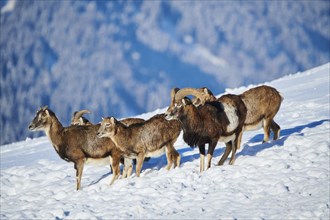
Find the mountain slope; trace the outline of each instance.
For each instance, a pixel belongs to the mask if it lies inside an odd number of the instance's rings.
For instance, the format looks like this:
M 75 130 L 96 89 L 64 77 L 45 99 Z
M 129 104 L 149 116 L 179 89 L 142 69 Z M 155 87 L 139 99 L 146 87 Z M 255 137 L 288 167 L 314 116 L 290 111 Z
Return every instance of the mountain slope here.
M 216 149 L 211 168 L 199 174 L 199 150 L 188 147 L 180 137 L 175 145 L 182 157 L 180 168 L 168 171 L 164 169 L 166 162 L 164 155 L 144 163 L 141 177 L 137 178 L 135 174 L 127 179 L 120 179 L 111 186 L 107 185 L 111 178 L 108 165 L 94 166 L 86 165 L 82 181 L 82 191 L 75 191 L 75 175 L 73 164 L 62 161 L 57 155 L 46 137 L 33 139 L 1 146 L 1 219 L 47 219 L 115 219 L 119 218 L 130 219 L 173 219 L 177 218 L 234 219 L 329 219 L 330 203 L 329 198 L 330 144 L 329 133 L 330 129 L 329 108 L 329 79 L 330 63 L 304 72 L 286 76 L 267 84 L 279 89 L 284 98 L 281 108 L 275 119 L 282 129 L 280 138 L 276 141 L 262 144 L 263 135 L 261 130 L 244 132 L 242 146 L 237 155 L 235 165 L 215 166 L 224 151 L 224 143 L 219 143 Z M 238 93 L 245 91 L 246 86 L 236 89 L 229 89 L 225 92 Z M 164 109 L 141 115 L 141 117 L 148 118 Z

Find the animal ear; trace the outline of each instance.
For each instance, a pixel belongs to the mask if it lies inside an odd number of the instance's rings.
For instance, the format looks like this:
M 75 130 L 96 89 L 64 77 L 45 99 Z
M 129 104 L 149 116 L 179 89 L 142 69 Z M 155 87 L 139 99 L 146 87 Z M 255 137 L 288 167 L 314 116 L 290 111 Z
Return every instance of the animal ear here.
M 205 94 L 209 94 L 208 89 L 206 88 L 204 88 L 204 92 Z
M 112 117 L 110 118 L 110 122 L 114 124 L 115 123 L 115 119 L 116 118 Z
M 45 110 L 47 116 L 50 116 L 48 109 Z
M 104 120 L 103 116 L 102 118 L 101 116 L 102 122 Z
M 186 106 L 187 104 L 186 100 L 183 98 L 182 101 L 183 106 Z

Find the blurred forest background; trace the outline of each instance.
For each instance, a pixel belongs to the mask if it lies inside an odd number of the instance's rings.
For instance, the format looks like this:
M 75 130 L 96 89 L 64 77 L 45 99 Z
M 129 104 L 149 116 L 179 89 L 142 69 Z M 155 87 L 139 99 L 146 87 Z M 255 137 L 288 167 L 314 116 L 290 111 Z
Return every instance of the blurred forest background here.
M 90 109 L 93 114 L 86 116 L 93 122 L 99 122 L 102 116 L 128 117 L 161 108 L 169 104 L 171 87 L 208 87 L 216 94 L 224 92 L 225 88 L 262 83 L 282 76 L 311 68 L 329 62 L 330 33 L 330 1 L 169 1 L 165 0 L 149 1 L 59 1 L 53 0 L 37 1 L 7 1 L 1 0 L 1 33 L 0 50 L 1 54 L 0 109 L 0 145 L 42 134 L 29 132 L 27 128 L 40 105 L 48 105 L 57 115 L 63 125 L 67 126 L 74 111 L 82 109 Z

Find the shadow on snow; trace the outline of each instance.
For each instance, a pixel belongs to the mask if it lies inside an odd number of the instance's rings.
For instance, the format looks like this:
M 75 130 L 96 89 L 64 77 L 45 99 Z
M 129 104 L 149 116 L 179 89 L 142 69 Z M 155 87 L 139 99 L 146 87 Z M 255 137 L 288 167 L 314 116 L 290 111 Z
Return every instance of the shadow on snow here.
M 281 130 L 280 138 L 278 140 L 265 143 L 262 143 L 263 138 L 264 134 L 258 134 L 251 138 L 247 143 L 242 146 L 242 151 L 236 154 L 236 159 L 241 156 L 255 156 L 257 153 L 269 148 L 276 146 L 280 147 L 284 145 L 285 142 L 289 136 L 296 133 L 300 136 L 304 136 L 304 133 L 301 131 L 306 128 L 313 128 L 322 124 L 325 122 L 330 122 L 330 119 L 323 119 L 323 120 L 312 122 L 304 125 L 300 125 L 295 127 Z M 152 158 L 148 161 L 143 163 L 142 172 L 148 169 L 157 170 L 164 168 L 167 164 L 167 162 L 165 154 L 159 157 Z M 178 150 L 178 152 L 181 156 L 181 164 L 193 161 L 199 158 L 199 153 L 191 154 L 192 155 L 182 156 L 187 152 L 191 151 L 195 148 L 188 147 Z M 99 183 L 103 179 L 111 175 L 111 172 L 108 172 L 100 177 L 99 179 L 90 183 L 89 186 Z M 214 151 L 213 157 L 217 157 L 223 154 L 225 147 L 218 148 Z M 135 165 L 133 169 L 133 175 L 135 172 Z M 261 144 L 252 145 L 259 142 Z
M 329 122 L 330 120 L 329 119 L 326 119 L 322 120 L 309 123 L 304 125 L 300 125 L 295 127 L 281 130 L 280 138 L 278 140 L 272 141 L 266 143 L 262 143 L 263 138 L 263 134 L 260 134 L 256 135 L 249 140 L 246 144 L 245 143 L 241 152 L 237 153 L 237 157 L 241 156 L 254 156 L 259 152 L 266 149 L 270 148 L 274 146 L 279 146 L 279 147 L 283 146 L 285 142 L 289 136 L 296 133 L 296 134 L 300 136 L 304 136 L 304 133 L 302 133 L 302 130 L 306 128 L 313 128 L 322 124 L 325 122 Z M 260 142 L 260 144 L 250 146 L 250 144 L 257 143 Z

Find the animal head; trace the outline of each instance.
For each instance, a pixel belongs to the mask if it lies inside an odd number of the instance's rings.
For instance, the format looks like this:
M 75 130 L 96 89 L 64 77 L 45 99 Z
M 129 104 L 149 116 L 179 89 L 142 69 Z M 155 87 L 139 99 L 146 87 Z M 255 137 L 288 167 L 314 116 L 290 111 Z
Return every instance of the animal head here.
M 182 98 L 180 102 L 176 102 L 172 107 L 171 105 L 165 113 L 166 119 L 169 120 L 177 119 L 184 114 L 185 108 L 188 106 L 192 105 L 192 104 L 191 100 L 187 98 Z
M 50 126 L 51 122 L 51 118 L 54 114 L 47 106 L 45 107 L 40 107 L 40 110 L 38 110 L 34 118 L 30 124 L 29 126 L 29 130 L 34 131 L 42 130 L 46 129 Z
M 204 105 L 206 101 L 207 102 L 215 101 L 216 99 L 216 98 L 213 94 L 208 88 L 204 87 L 197 89 L 198 93 L 199 91 L 201 95 L 199 96 L 194 97 L 193 101 L 192 99 L 192 104 L 197 107 L 201 105 Z
M 88 114 L 91 113 L 89 110 L 83 110 L 79 111 L 76 111 L 73 116 L 71 120 L 71 125 L 91 125 L 91 124 L 87 119 L 83 117 L 83 114 L 88 113 Z
M 180 109 L 184 106 L 190 104 L 192 104 L 197 107 L 205 104 L 205 102 L 215 101 L 217 99 L 216 98 L 213 94 L 208 88 L 204 87 L 198 89 L 190 88 L 186 88 L 180 89 L 176 88 L 172 89 L 171 94 L 171 103 L 167 110 L 165 114 L 166 114 L 167 119 L 172 118 L 171 115 L 173 116 L 175 112 L 179 112 Z M 194 97 L 191 102 L 191 100 L 186 96 L 190 96 L 189 95 L 195 96 Z
M 102 118 L 102 121 L 99 129 L 97 133 L 97 135 L 99 138 L 106 137 L 110 137 L 115 135 L 117 131 L 117 125 L 118 121 L 113 117 L 109 117 L 105 118 Z

